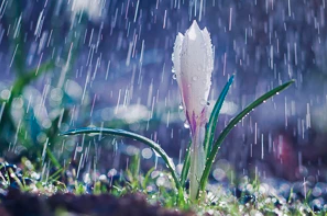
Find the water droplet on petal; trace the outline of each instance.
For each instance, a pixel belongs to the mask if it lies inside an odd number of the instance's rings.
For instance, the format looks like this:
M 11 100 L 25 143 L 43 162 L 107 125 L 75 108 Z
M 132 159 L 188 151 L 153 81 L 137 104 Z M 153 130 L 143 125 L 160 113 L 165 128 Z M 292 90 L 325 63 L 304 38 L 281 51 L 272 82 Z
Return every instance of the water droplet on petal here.
M 185 109 L 184 108 L 183 105 L 179 105 L 178 109 L 181 110 Z
M 174 73 L 173 75 L 173 79 L 176 80 L 177 79 L 177 75 Z
M 186 120 L 184 123 L 184 128 L 188 129 L 189 127 L 190 129 L 190 126 Z
M 202 105 L 206 105 L 207 103 L 207 101 L 203 99 L 200 101 L 201 106 Z

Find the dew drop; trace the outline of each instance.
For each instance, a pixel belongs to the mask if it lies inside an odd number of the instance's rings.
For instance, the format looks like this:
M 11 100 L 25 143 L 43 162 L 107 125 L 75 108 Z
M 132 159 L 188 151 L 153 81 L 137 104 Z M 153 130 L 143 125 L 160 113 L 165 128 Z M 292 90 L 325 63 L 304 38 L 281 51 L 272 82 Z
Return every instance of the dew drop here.
M 173 79 L 176 80 L 177 79 L 177 75 L 174 73 L 173 75 Z
M 186 120 L 184 123 L 184 128 L 188 129 L 189 127 L 190 129 L 190 126 Z

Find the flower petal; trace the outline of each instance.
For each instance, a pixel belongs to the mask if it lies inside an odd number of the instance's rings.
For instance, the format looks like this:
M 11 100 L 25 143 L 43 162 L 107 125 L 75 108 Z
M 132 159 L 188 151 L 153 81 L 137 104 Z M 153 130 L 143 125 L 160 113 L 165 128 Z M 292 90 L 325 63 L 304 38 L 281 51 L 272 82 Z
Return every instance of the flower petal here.
M 195 20 L 187 32 L 184 38 L 181 53 L 181 62 L 180 60 L 181 73 L 177 74 L 177 80 L 179 85 L 182 90 L 182 93 L 186 111 L 188 115 L 188 119 L 192 119 L 193 113 L 194 113 L 196 120 L 203 122 L 203 120 L 197 119 L 205 115 L 201 115 L 206 106 L 207 101 L 211 84 L 211 76 L 213 65 L 212 47 L 209 34 L 207 30 L 201 31 Z

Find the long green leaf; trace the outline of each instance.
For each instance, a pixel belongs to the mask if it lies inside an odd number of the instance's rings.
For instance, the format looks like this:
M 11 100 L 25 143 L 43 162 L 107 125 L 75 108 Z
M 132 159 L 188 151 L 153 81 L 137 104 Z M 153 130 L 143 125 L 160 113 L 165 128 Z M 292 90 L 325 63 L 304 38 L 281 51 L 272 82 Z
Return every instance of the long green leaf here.
M 210 152 L 214 137 L 214 134 L 216 130 L 218 119 L 219 114 L 224 102 L 231 85 L 233 83 L 234 77 L 232 75 L 224 87 L 218 98 L 217 102 L 216 102 L 212 112 L 211 113 L 207 127 L 205 136 L 204 147 L 206 154 L 207 158 L 208 157 Z
M 284 90 L 288 87 L 293 83 L 294 83 L 294 79 L 290 81 L 285 83 L 279 86 L 264 94 L 248 106 L 235 117 L 234 117 L 226 127 L 221 133 L 215 143 L 206 161 L 205 169 L 201 178 L 200 183 L 200 187 L 199 192 L 205 190 L 210 171 L 212 167 L 214 161 L 218 152 L 219 148 L 221 144 L 230 132 L 234 127 L 237 124 L 248 114 L 255 108 L 262 104 L 265 101 L 275 95 Z
M 184 187 L 186 182 L 189 171 L 190 165 L 190 153 L 192 142 L 189 142 L 188 146 L 186 150 L 185 156 L 183 164 L 183 166 L 181 174 L 181 182 L 180 184 Z
M 146 137 L 127 131 L 121 129 L 101 128 L 93 127 L 95 128 L 83 128 L 71 130 L 61 134 L 67 136 L 67 135 L 88 134 L 93 133 L 105 135 L 113 135 L 131 138 L 141 142 L 153 149 L 156 153 L 160 155 L 165 162 L 169 170 L 170 171 L 176 185 L 177 190 L 178 189 L 180 188 L 180 184 L 176 173 L 175 166 L 173 162 L 163 149 L 161 148 L 159 144 L 156 143 L 150 139 Z

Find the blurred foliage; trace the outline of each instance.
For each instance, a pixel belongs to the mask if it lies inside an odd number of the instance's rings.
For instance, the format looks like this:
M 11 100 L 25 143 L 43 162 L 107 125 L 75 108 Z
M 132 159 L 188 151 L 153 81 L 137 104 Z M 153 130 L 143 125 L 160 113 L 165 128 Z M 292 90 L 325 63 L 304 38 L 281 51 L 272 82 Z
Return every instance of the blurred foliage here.
M 60 154 L 58 146 L 62 144 L 62 138 L 57 136 L 63 124 L 68 121 L 69 113 L 71 106 L 69 101 L 74 100 L 65 87 L 64 83 L 67 75 L 70 71 L 74 58 L 77 54 L 80 41 L 80 36 L 84 26 L 81 22 L 73 25 L 72 30 L 66 35 L 68 47 L 63 47 L 61 56 L 66 59 L 66 63 L 62 66 L 61 59 L 51 57 L 45 58 L 41 57 L 37 65 L 32 66 L 34 68 L 30 69 L 31 63 L 26 63 L 31 54 L 27 51 L 31 49 L 26 41 L 26 36 L 30 35 L 27 26 L 26 20 L 24 20 L 24 9 L 27 3 L 22 1 L 14 0 L 8 4 L 3 20 L 5 25 L 14 27 L 16 31 L 10 31 L 8 37 L 10 44 L 10 49 L 13 53 L 12 64 L 14 67 L 10 69 L 15 72 L 16 76 L 14 83 L 10 86 L 5 86 L 1 93 L 8 93 L 1 96 L 1 106 L 0 139 L 1 144 L 0 150 L 9 161 L 18 162 L 22 156 L 26 155 L 40 166 L 49 161 L 58 169 L 62 166 L 58 161 Z M 54 15 L 50 26 L 53 30 L 52 40 L 57 43 L 62 41 L 62 32 L 57 26 L 60 21 Z M 32 86 L 38 81 L 47 77 L 57 77 L 58 84 L 56 87 L 54 81 L 44 88 L 42 93 Z M 61 70 L 61 77 L 51 75 L 52 74 Z M 53 52 L 54 56 L 59 55 Z M 35 36 L 38 40 L 37 32 Z M 80 30 L 80 34 L 76 33 Z M 50 4 L 57 4 L 53 2 Z
M 94 124 L 86 114 L 93 113 L 93 108 L 87 91 L 76 82 L 70 79 L 75 68 L 76 60 L 80 54 L 89 22 L 88 14 L 82 11 L 74 12 L 68 21 L 61 18 L 71 3 L 50 1 L 45 9 L 36 17 L 32 16 L 25 20 L 26 7 L 33 3 L 17 0 L 12 0 L 7 6 L 4 16 L 1 20 L 5 28 L 11 28 L 16 30 L 8 32 L 9 51 L 13 54 L 11 71 L 15 72 L 15 78 L 11 86 L 5 82 L 0 88 L 0 104 L 1 108 L 0 135 L 0 152 L 8 161 L 16 163 L 20 162 L 22 157 L 27 157 L 32 160 L 38 168 L 55 168 L 61 171 L 71 161 L 80 159 L 81 154 L 92 154 L 97 158 L 98 143 L 109 143 L 100 139 L 95 139 L 91 136 L 67 140 L 57 135 L 72 125 Z M 162 110 L 150 112 L 147 107 L 139 106 L 121 106 L 120 112 L 116 112 L 117 107 L 111 108 L 104 108 L 94 113 L 95 124 L 101 124 L 106 127 L 116 127 L 129 129 L 137 127 L 139 131 L 144 131 L 153 126 L 158 126 L 167 110 Z M 47 50 L 43 51 L 40 47 L 42 37 L 47 38 L 51 34 L 48 45 L 53 46 L 49 56 Z M 28 27 L 31 22 L 39 23 L 40 19 L 43 23 L 39 24 L 44 27 L 41 33 L 37 27 L 32 31 Z M 132 120 L 124 114 L 129 112 L 138 113 L 139 118 Z M 181 111 L 177 109 L 168 111 L 172 117 Z M 32 38 L 35 44 L 25 43 Z M 80 152 L 80 142 L 85 147 Z M 87 144 L 96 143 L 88 149 Z M 115 149 L 114 145 L 109 145 L 110 150 Z M 76 112 L 84 114 L 77 117 Z M 40 59 L 35 58 L 35 51 Z M 32 48 L 34 44 L 37 48 Z M 100 120 L 105 118 L 105 122 Z

